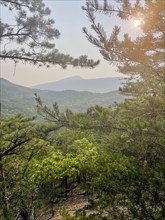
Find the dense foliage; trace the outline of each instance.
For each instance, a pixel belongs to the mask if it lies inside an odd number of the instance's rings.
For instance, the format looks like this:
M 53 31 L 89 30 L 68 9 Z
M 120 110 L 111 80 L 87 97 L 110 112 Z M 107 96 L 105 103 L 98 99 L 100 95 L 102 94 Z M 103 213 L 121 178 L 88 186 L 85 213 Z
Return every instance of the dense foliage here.
M 135 94 L 135 98 L 130 99 L 112 108 L 106 108 L 99 106 L 90 107 L 85 113 L 75 113 L 68 109 L 61 112 L 56 102 L 50 110 L 42 101 L 36 94 L 37 111 L 48 123 L 42 125 L 35 125 L 30 119 L 26 119 L 18 115 L 9 119 L 2 119 L 1 128 L 2 147 L 0 152 L 1 164 L 1 184 L 0 211 L 3 219 L 13 219 L 17 213 L 25 220 L 38 218 L 42 211 L 50 207 L 52 211 L 52 217 L 55 213 L 53 208 L 56 203 L 71 196 L 74 189 L 84 190 L 86 194 L 91 194 L 90 205 L 88 209 L 79 210 L 73 217 L 63 209 L 62 214 L 65 219 L 95 219 L 114 220 L 118 219 L 155 220 L 165 220 L 165 168 L 164 164 L 165 158 L 165 116 L 164 87 L 164 65 L 162 58 L 164 51 L 162 24 L 164 20 L 163 1 L 146 1 L 142 4 L 137 0 L 135 5 L 129 4 L 129 1 L 119 0 L 121 8 L 117 12 L 122 19 L 132 16 L 136 13 L 140 16 L 145 15 L 148 20 L 142 27 L 144 35 L 133 41 L 126 36 L 124 41 L 120 42 L 115 31 L 108 42 L 113 46 L 111 51 L 102 45 L 102 55 L 107 50 L 113 61 L 118 60 L 120 71 L 141 77 L 140 82 L 132 82 L 126 86 L 123 92 Z M 100 35 L 102 30 L 99 25 L 95 24 L 94 13 L 100 11 L 106 14 L 117 11 L 106 2 L 101 7 L 98 1 L 88 0 L 85 9 L 95 31 Z M 103 43 L 104 38 L 94 39 L 85 31 L 90 41 Z

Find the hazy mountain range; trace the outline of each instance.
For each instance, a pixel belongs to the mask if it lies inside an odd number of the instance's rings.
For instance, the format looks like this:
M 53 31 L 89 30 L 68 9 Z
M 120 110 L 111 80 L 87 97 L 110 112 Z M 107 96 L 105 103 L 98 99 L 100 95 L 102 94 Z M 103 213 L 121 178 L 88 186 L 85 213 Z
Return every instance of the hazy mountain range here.
M 75 111 L 83 112 L 88 108 L 97 104 L 105 107 L 111 105 L 115 102 L 122 102 L 125 98 L 125 96 L 121 95 L 118 91 L 114 91 L 106 93 L 100 93 L 102 94 L 89 92 L 66 91 L 59 92 L 57 91 L 49 91 L 29 88 L 17 85 L 14 84 L 6 80 L 1 78 L 0 82 L 1 84 L 1 110 L 2 116 L 8 116 L 15 113 L 19 112 L 26 116 L 33 116 L 37 114 L 35 101 L 34 97 L 34 93 L 36 93 L 40 96 L 44 103 L 50 106 L 52 103 L 57 102 L 62 109 L 69 108 Z
M 74 76 L 65 79 L 53 82 L 37 85 L 33 86 L 32 88 L 44 90 L 61 91 L 67 90 L 82 91 L 87 91 L 95 93 L 104 93 L 112 91 L 115 91 L 119 89 L 125 81 L 123 78 L 115 77 L 104 78 L 88 79 L 84 79 L 78 76 Z

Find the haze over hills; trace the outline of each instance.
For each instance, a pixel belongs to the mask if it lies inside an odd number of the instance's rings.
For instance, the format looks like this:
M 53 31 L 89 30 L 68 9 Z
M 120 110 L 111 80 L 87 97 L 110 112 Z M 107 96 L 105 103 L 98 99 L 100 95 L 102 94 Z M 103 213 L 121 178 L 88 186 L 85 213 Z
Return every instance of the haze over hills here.
M 102 94 L 96 93 L 87 92 L 65 91 L 59 92 L 51 91 L 47 91 L 36 89 L 29 88 L 17 85 L 14 84 L 6 80 L 1 78 L 0 82 L 1 84 L 1 104 L 2 116 L 6 116 L 14 114 L 19 112 L 26 116 L 32 116 L 37 115 L 35 99 L 34 98 L 34 93 L 36 93 L 40 96 L 44 103 L 50 106 L 52 103 L 57 102 L 62 110 L 69 108 L 74 111 L 83 112 L 88 108 L 95 105 L 101 105 L 107 107 L 115 102 L 122 102 L 126 97 L 122 95 L 117 91 L 110 92 Z
M 80 91 L 85 91 L 97 93 L 104 93 L 112 91 L 115 91 L 119 89 L 125 81 L 123 78 L 119 77 L 100 78 L 90 79 L 84 79 L 78 76 L 74 76 L 65 79 L 53 82 L 37 85 L 33 86 L 32 88 L 44 90 L 59 91 L 69 90 Z

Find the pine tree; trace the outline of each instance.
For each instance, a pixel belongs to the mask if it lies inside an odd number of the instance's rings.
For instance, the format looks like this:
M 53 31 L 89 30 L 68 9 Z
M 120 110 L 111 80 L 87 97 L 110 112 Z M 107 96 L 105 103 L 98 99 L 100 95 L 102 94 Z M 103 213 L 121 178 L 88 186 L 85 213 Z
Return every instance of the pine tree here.
M 91 24 L 91 28 L 94 33 L 94 35 L 88 32 L 86 28 L 82 28 L 88 40 L 97 47 L 105 60 L 117 66 L 119 72 L 130 76 L 137 79 L 129 83 L 123 90 L 126 94 L 130 94 L 136 96 L 144 94 L 149 95 L 157 95 L 164 96 L 165 94 L 164 86 L 165 78 L 164 62 L 165 52 L 165 29 L 164 31 L 165 22 L 164 1 L 157 0 L 145 1 L 138 0 L 134 1 L 126 0 L 121 0 L 114 2 L 105 0 L 101 2 L 94 0 L 88 0 L 85 7 L 83 7 Z M 110 36 L 104 29 L 101 23 L 97 23 L 96 19 L 97 13 L 102 13 L 109 19 L 111 15 L 115 15 L 124 21 L 127 20 L 132 20 L 139 19 L 142 34 L 134 40 L 129 35 L 129 33 L 125 33 L 123 37 L 119 37 L 120 31 L 120 26 L 115 26 Z M 140 81 L 136 82 L 138 78 Z
M 136 98 L 126 101 L 118 106 L 111 114 L 114 112 L 113 125 L 127 130 L 120 133 L 116 133 L 110 132 L 107 139 L 111 140 L 109 143 L 109 155 L 113 154 L 112 149 L 122 153 L 119 170 L 116 163 L 114 173 L 112 165 L 105 165 L 105 169 L 109 170 L 109 175 L 106 171 L 100 176 L 96 185 L 97 190 L 100 195 L 101 203 L 104 207 L 109 207 L 110 218 L 115 219 L 165 219 L 165 214 L 164 179 L 165 175 L 163 161 L 165 157 L 164 138 L 165 133 L 164 129 L 165 121 L 165 67 L 164 63 L 165 51 L 165 32 L 164 28 L 165 24 L 165 20 L 164 1 L 157 0 L 145 1 L 138 0 L 134 1 L 128 0 L 120 0 L 115 2 L 107 1 L 87 0 L 84 9 L 91 24 L 91 28 L 94 34 L 89 33 L 85 27 L 83 30 L 88 40 L 99 49 L 104 59 L 117 67 L 119 72 L 130 76 L 133 80 L 127 83 L 121 90 L 123 93 L 131 95 Z M 130 33 L 125 33 L 122 39 L 119 26 L 115 26 L 110 36 L 106 32 L 101 24 L 96 22 L 96 17 L 97 13 L 103 13 L 109 20 L 109 16 L 115 15 L 124 21 L 129 19 L 133 21 L 135 19 L 141 20 L 140 28 L 142 33 L 135 39 L 131 39 Z M 129 161 L 130 165 L 125 165 L 121 160 L 126 157 Z M 126 207 L 125 212 L 120 212 L 120 206 Z M 121 171 L 124 166 L 127 169 Z
M 45 65 L 49 66 L 51 64 L 56 65 L 60 65 L 63 69 L 68 65 L 93 68 L 100 62 L 89 59 L 86 55 L 81 56 L 78 58 L 74 58 L 67 54 L 63 54 L 58 51 L 55 46 L 55 40 L 59 38 L 60 34 L 59 30 L 54 27 L 55 21 L 49 17 L 51 10 L 44 5 L 43 0 L 0 0 L 0 6 L 2 11 L 4 7 L 11 11 L 13 18 L 13 23 L 11 24 L 3 22 L 0 18 L 0 38 L 1 48 L 0 59 L 4 60 L 8 59 L 12 60 L 16 63 L 21 61 L 27 63 L 37 64 L 38 66 Z

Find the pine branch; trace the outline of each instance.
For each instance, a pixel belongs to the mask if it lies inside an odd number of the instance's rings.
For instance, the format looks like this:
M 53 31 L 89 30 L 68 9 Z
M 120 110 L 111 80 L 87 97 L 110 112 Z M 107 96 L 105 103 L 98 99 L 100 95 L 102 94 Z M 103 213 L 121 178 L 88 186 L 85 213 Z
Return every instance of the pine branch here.
M 0 35 L 0 38 L 5 37 L 12 37 L 17 36 L 15 37 L 24 36 L 29 36 L 30 35 L 30 31 L 29 33 L 20 33 L 16 32 L 18 33 L 11 33 Z
M 6 156 L 13 151 L 18 147 L 30 141 L 31 139 L 32 141 L 32 138 L 28 138 L 18 143 L 16 143 L 11 147 L 4 152 L 0 154 L 0 158 L 4 158 L 2 157 Z
M 9 3 L 16 6 L 30 8 L 28 9 L 33 9 L 33 7 L 30 7 L 27 2 L 27 4 L 20 3 L 16 1 L 10 0 L 0 0 L 0 4 L 8 4 Z
M 44 65 L 49 63 L 50 64 L 55 65 L 57 64 L 63 67 L 64 68 L 68 65 L 84 67 L 85 68 L 93 68 L 99 64 L 99 61 L 88 60 L 87 58 L 83 58 L 87 56 L 80 56 L 79 58 L 75 59 L 74 59 L 68 55 L 54 53 L 47 55 L 44 56 L 38 59 L 36 55 L 34 58 L 29 58 L 30 54 L 27 54 L 27 56 L 19 55 L 19 51 L 17 55 L 0 54 L 0 58 L 3 59 L 19 60 L 21 61 L 30 62 L 36 64 L 38 63 L 39 67 L 42 63 Z

